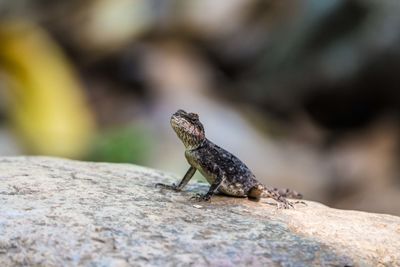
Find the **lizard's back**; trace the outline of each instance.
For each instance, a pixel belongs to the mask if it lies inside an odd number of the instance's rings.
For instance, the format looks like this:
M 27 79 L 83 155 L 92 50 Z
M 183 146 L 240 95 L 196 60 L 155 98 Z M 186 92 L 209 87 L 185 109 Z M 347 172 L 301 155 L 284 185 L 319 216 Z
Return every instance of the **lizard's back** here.
M 217 190 L 220 192 L 228 195 L 237 196 L 246 196 L 249 190 L 258 183 L 254 175 L 246 165 L 242 161 L 232 154 L 224 149 L 216 145 L 207 139 L 206 139 L 203 145 L 193 150 L 187 150 L 185 155 L 189 163 L 194 167 L 200 171 L 210 184 L 214 182 L 217 176 L 222 175 L 225 179 Z

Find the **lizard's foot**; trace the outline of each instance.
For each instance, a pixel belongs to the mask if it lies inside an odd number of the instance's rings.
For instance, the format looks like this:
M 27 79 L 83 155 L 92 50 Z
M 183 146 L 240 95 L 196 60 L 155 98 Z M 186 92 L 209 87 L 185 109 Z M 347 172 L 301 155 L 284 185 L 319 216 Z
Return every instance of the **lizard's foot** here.
M 294 204 L 296 203 L 290 201 L 285 198 L 281 196 L 277 196 L 277 197 L 273 199 L 277 202 L 277 208 L 280 209 L 287 209 L 294 208 Z
M 189 199 L 194 200 L 199 202 L 208 201 L 212 200 L 211 199 L 211 196 L 207 194 L 197 194 Z
M 175 190 L 173 191 L 179 192 L 180 190 L 177 185 L 173 183 L 172 185 L 168 185 L 160 183 L 155 184 L 155 187 L 160 187 L 166 189 Z
M 294 208 L 294 207 L 293 203 L 292 203 L 288 201 L 286 202 L 278 202 L 277 205 L 277 209 L 289 209 Z
M 295 208 L 295 205 L 298 204 L 302 204 L 306 206 L 308 206 L 306 205 L 308 204 L 303 201 L 289 201 L 285 199 L 286 200 L 282 201 L 280 200 L 277 204 L 277 208 L 280 209 L 286 209 Z

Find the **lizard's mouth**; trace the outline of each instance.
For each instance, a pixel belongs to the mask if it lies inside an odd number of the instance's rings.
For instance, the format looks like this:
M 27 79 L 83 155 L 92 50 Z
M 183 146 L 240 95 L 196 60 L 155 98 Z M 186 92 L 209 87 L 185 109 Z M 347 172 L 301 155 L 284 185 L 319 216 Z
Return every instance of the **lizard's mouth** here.
M 170 122 L 173 127 L 176 126 L 177 126 L 179 118 L 178 120 L 178 118 L 176 113 L 174 113 L 171 117 Z
M 185 112 L 181 110 L 179 110 L 171 116 L 170 123 L 173 129 L 177 134 L 180 139 L 190 138 L 193 134 L 194 127 L 190 127 L 190 122 L 186 119 L 184 114 Z
M 176 113 L 171 116 L 170 123 L 172 127 L 175 131 L 176 132 L 178 132 L 180 127 L 182 127 L 182 118 L 178 115 Z
M 183 117 L 188 114 L 183 110 L 180 109 L 174 113 L 171 117 L 170 122 L 172 127 L 178 127 L 182 122 Z

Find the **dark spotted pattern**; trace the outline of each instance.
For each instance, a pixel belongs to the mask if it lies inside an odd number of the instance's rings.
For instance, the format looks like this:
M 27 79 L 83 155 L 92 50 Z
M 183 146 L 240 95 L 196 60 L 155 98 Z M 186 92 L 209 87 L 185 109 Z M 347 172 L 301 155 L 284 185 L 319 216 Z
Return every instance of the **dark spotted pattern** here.
M 208 140 L 205 136 L 204 128 L 197 114 L 192 113 L 188 113 L 182 110 L 179 110 L 171 116 L 171 126 L 184 144 L 186 149 L 185 156 L 191 166 L 183 178 L 179 185 L 172 185 L 156 184 L 159 186 L 179 191 L 187 184 L 197 170 L 200 171 L 210 184 L 210 188 L 206 195 L 195 196 L 199 200 L 209 200 L 216 191 L 227 195 L 239 197 L 247 197 L 258 200 L 262 197 L 270 197 L 277 201 L 279 206 L 285 208 L 291 207 L 292 203 L 286 200 L 285 197 L 301 198 L 301 195 L 294 191 L 288 190 L 269 189 L 257 181 L 254 175 L 246 165 L 236 157 L 227 151 Z
M 202 173 L 202 174 L 210 184 L 214 183 L 218 175 L 222 176 L 223 180 L 218 188 L 218 191 L 225 194 L 233 196 L 247 196 L 248 191 L 253 187 L 258 184 L 258 182 L 253 174 L 247 166 L 235 156 L 210 141 L 205 139 L 201 146 L 195 149 L 186 151 L 185 155 L 189 163 Z

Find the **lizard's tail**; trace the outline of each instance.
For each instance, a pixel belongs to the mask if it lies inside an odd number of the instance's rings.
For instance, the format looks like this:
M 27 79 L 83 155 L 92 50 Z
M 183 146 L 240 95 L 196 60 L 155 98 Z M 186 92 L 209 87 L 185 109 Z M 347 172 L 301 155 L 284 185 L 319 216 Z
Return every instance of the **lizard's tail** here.
M 302 199 L 303 197 L 303 195 L 293 190 L 285 188 L 285 189 L 272 188 L 268 190 L 266 190 L 264 191 L 261 197 L 270 197 L 270 195 L 271 193 L 267 191 L 271 191 L 282 197 L 286 198 L 297 199 Z
M 287 189 L 280 190 L 275 188 L 271 189 L 270 189 L 259 183 L 254 186 L 250 189 L 248 193 L 248 197 L 252 199 L 258 200 L 261 198 L 271 198 L 278 202 L 278 207 L 285 208 L 289 208 L 294 206 L 292 205 L 298 203 L 296 202 L 292 203 L 286 199 L 286 197 L 291 198 L 302 198 L 302 195 L 298 193 L 295 191 Z

